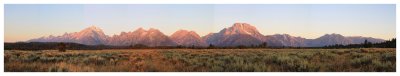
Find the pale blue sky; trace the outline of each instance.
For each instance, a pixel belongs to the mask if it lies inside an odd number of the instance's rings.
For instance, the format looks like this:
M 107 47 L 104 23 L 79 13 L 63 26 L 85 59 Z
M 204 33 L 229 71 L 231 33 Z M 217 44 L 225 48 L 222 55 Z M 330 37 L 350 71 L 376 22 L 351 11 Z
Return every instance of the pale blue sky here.
M 291 4 L 282 5 L 278 4 L 251 4 L 247 5 L 243 4 L 208 4 L 168 5 L 148 5 L 144 4 L 140 5 L 112 5 L 104 4 L 96 5 L 92 4 L 80 5 L 68 5 L 59 4 L 45 5 L 13 4 L 5 4 L 5 42 L 23 41 L 34 38 L 51 35 L 61 35 L 66 32 L 77 32 L 92 25 L 102 28 L 106 34 L 111 36 L 119 33 L 123 31 L 133 31 L 140 27 L 147 28 L 157 28 L 168 36 L 180 29 L 193 30 L 203 36 L 211 32 L 218 32 L 224 28 L 229 27 L 236 22 L 243 22 L 248 23 L 256 27 L 263 35 L 282 34 L 288 34 L 313 39 L 325 34 L 336 33 L 348 36 L 365 36 L 386 39 L 395 37 L 395 4 L 344 4 L 340 5 L 330 4 L 303 4 L 299 5 Z

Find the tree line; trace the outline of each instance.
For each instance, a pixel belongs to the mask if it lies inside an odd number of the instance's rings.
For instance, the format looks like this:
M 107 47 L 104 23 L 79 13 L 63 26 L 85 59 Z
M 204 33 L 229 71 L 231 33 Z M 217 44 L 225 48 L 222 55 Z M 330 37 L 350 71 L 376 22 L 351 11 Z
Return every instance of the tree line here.
M 98 45 L 94 46 L 81 44 L 76 43 L 72 43 L 56 42 L 18 42 L 16 43 L 5 43 L 4 45 L 4 49 L 7 50 L 30 50 L 34 51 L 39 50 L 54 50 L 61 49 L 78 50 L 94 50 L 105 49 L 103 48 L 108 47 L 110 46 L 102 45 Z
M 299 49 L 319 49 L 330 48 L 328 49 L 337 48 L 396 48 L 396 39 L 394 38 L 392 39 L 384 42 L 378 43 L 372 43 L 367 40 L 363 41 L 365 42 L 361 44 L 355 44 L 343 45 L 341 44 L 329 45 L 321 47 L 299 47 L 279 46 L 273 46 L 275 47 L 268 46 L 267 42 L 263 42 L 260 44 L 256 45 L 244 46 L 246 45 L 230 46 L 216 46 L 212 44 L 210 44 L 207 46 L 194 46 L 196 45 L 188 46 L 184 46 L 180 45 L 176 46 L 159 46 L 151 47 L 146 45 L 140 44 L 134 44 L 127 46 L 120 46 L 100 45 L 87 45 L 75 43 L 55 42 L 25 42 L 9 43 L 5 43 L 5 50 L 30 50 L 34 51 L 39 50 L 57 50 L 61 51 L 70 50 L 92 50 L 113 49 L 258 49 L 265 48 L 284 49 L 288 48 Z
M 393 39 L 379 43 L 374 43 L 367 41 L 369 40 L 364 40 L 364 43 L 360 44 L 354 44 L 344 45 L 340 44 L 330 45 L 325 46 L 322 48 L 396 48 L 396 40 L 394 37 Z

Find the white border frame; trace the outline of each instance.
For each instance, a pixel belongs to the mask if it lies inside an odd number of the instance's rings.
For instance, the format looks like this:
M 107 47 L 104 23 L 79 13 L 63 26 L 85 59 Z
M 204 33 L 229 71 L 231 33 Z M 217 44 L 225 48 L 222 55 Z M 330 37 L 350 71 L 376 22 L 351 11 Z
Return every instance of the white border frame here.
M 1 19 L 0 22 L 2 26 L 0 28 L 0 42 L 1 40 L 0 48 L 2 53 L 0 53 L 0 76 L 56 76 L 54 75 L 61 76 L 109 76 L 113 75 L 132 76 L 136 75 L 143 76 L 155 76 L 153 75 L 162 76 L 168 75 L 175 76 L 267 76 L 265 75 L 272 76 L 400 76 L 398 72 L 110 72 L 76 72 L 58 73 L 38 72 L 40 73 L 32 72 L 4 72 L 4 11 L 4 4 L 396 4 L 396 11 L 399 15 L 400 6 L 400 0 L 278 0 L 274 1 L 266 0 L 0 0 L 1 3 L 0 8 Z M 396 30 L 396 38 L 400 37 L 399 30 Z M 400 22 L 398 15 L 396 15 L 396 23 Z M 396 65 L 397 71 L 399 71 L 399 62 L 397 62 Z M 397 61 L 399 61 L 399 56 L 399 52 L 397 52 Z M 396 29 L 399 29 L 398 24 L 396 24 Z M 396 51 L 400 51 L 397 48 Z M 397 45 L 398 48 L 400 45 Z

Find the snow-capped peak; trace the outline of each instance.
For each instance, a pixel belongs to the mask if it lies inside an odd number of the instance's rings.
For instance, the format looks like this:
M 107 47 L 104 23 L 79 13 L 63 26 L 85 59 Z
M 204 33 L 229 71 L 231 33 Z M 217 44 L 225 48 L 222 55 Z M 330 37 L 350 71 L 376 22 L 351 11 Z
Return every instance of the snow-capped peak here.
M 231 27 L 227 28 L 225 34 L 244 34 L 253 35 L 258 34 L 258 30 L 253 26 L 249 25 L 251 24 L 243 23 L 236 23 Z
M 95 32 L 102 32 L 102 29 L 94 25 L 91 26 L 83 30 L 97 31 Z

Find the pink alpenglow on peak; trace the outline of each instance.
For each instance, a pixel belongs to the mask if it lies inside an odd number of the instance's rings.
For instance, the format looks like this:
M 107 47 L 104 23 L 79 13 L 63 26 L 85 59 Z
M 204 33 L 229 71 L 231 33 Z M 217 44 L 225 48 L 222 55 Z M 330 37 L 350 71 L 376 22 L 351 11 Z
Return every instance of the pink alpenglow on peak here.
M 205 41 L 209 44 L 215 45 L 218 46 L 237 46 L 241 45 L 245 46 L 258 45 L 264 42 L 265 37 L 260 33 L 258 31 L 255 27 L 249 24 L 245 23 L 234 23 L 232 27 L 226 28 L 225 28 L 218 33 L 212 34 L 207 35 L 206 39 Z
M 144 28 L 140 28 L 132 32 L 128 32 L 123 34 L 117 35 L 114 36 L 108 39 L 108 45 L 123 46 L 128 46 L 140 44 L 150 46 L 174 46 L 178 45 L 167 36 L 161 32 L 157 29 L 151 28 L 148 30 L 142 29 Z
M 69 42 L 85 44 L 90 45 L 95 45 L 106 44 L 108 36 L 107 37 L 101 29 L 95 26 L 91 26 L 89 27 L 84 29 L 79 32 L 69 33 L 65 33 L 64 35 L 60 36 L 53 36 L 51 35 L 47 37 L 40 37 L 42 38 L 28 40 L 28 42 Z
M 202 40 L 200 36 L 195 32 L 193 31 L 183 30 L 179 30 L 177 31 L 170 36 L 170 38 L 174 41 L 179 45 L 186 46 L 207 46 L 207 45 L 204 40 Z
M 82 30 L 78 32 L 70 33 L 66 33 L 60 36 L 54 36 L 52 35 L 35 39 L 28 40 L 28 42 L 70 42 L 83 44 L 90 45 L 103 45 L 126 46 L 130 46 L 140 44 L 150 46 L 175 46 L 179 45 L 184 46 L 206 46 L 210 45 L 219 46 L 250 46 L 259 45 L 265 42 L 270 46 L 282 46 L 305 47 L 318 47 L 327 45 L 340 44 L 359 44 L 364 42 L 365 39 L 373 43 L 383 42 L 385 40 L 370 37 L 352 36 L 347 37 L 339 34 L 327 34 L 318 38 L 314 39 L 307 39 L 300 37 L 293 37 L 288 34 L 262 35 L 257 29 L 257 28 L 247 23 L 234 23 L 231 27 L 225 28 L 217 33 L 210 33 L 205 36 L 199 36 L 196 32 L 192 31 L 184 30 L 179 30 L 174 33 L 170 36 L 166 35 L 159 30 L 154 28 L 147 29 L 139 28 L 133 31 L 127 32 L 122 32 L 118 35 L 114 35 L 111 37 L 105 35 L 101 28 L 95 26 L 91 26 Z

